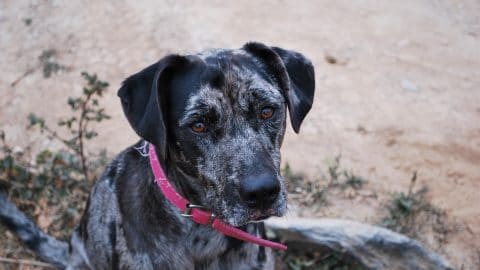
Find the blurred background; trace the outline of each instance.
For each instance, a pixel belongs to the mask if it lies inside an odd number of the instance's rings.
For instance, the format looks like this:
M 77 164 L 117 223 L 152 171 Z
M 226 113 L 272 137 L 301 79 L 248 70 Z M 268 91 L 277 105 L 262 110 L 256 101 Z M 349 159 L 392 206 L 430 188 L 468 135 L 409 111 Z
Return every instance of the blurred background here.
M 148 0 L 126 1 L 4 1 L 0 1 L 0 129 L 4 137 L 0 181 L 14 200 L 46 230 L 64 237 L 80 218 L 86 191 L 97 173 L 93 170 L 138 139 L 123 116 L 116 92 L 123 79 L 170 53 L 189 54 L 208 48 L 238 48 L 248 41 L 257 41 L 301 52 L 313 61 L 316 73 L 316 100 L 298 135 L 289 128 L 283 148 L 284 173 L 290 181 L 290 216 L 345 218 L 387 227 L 413 237 L 444 256 L 458 269 L 477 269 L 480 264 L 480 35 L 480 0 L 328 1 L 170 1 Z M 104 114 L 109 116 L 92 119 L 86 130 L 95 132 L 86 137 L 82 152 L 92 162 L 86 186 L 67 183 L 83 172 L 80 163 L 78 173 L 60 171 L 54 182 L 46 171 L 47 180 L 37 176 L 60 163 L 77 162 L 79 140 L 67 143 L 55 137 L 68 138 L 78 136 L 78 129 L 67 124 L 72 114 L 77 116 L 88 94 L 82 88 L 92 89 L 90 102 L 97 98 L 99 105 L 91 104 L 96 116 Z M 0 257 L 29 258 L 33 255 L 18 246 L 13 236 L 0 227 Z M 8 156 L 16 158 L 19 168 L 13 171 Z M 23 179 L 15 180 L 22 168 L 30 174 Z M 99 80 L 110 83 L 108 87 L 96 84 Z M 40 192 L 29 194 L 34 186 Z M 5 269 L 17 269 L 10 265 L 4 264 Z M 70 216 L 64 217 L 61 211 L 66 211 Z

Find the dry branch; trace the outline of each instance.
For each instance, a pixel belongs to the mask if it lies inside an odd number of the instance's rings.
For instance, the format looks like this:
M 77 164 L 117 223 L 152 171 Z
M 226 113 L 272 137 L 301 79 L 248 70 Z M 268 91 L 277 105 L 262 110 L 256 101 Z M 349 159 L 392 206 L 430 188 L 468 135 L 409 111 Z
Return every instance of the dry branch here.
M 270 219 L 266 221 L 267 227 L 275 233 L 275 235 L 288 244 L 289 249 L 301 249 L 307 246 L 322 251 L 333 251 L 346 256 L 359 263 L 368 269 L 383 270 L 404 270 L 411 269 L 426 270 L 430 269 L 445 270 L 454 270 L 442 257 L 435 253 L 428 250 L 418 242 L 405 236 L 383 228 L 352 221 L 333 219 L 316 219 L 290 218 L 288 219 Z

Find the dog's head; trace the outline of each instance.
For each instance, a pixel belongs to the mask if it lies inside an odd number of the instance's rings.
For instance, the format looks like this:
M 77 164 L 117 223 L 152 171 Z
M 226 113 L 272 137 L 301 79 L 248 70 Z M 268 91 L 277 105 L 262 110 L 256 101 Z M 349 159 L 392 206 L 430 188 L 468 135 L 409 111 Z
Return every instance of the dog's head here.
M 134 130 L 143 138 L 156 146 L 169 175 L 176 174 L 184 183 L 176 183 L 192 196 L 189 200 L 200 202 L 231 225 L 238 226 L 271 216 L 282 216 L 286 210 L 286 190 L 280 171 L 280 151 L 286 124 L 286 112 L 288 108 L 292 127 L 298 133 L 302 122 L 312 105 L 314 93 L 314 69 L 309 60 L 299 53 L 275 47 L 269 47 L 259 43 L 249 43 L 237 50 L 213 50 L 198 54 L 185 56 L 171 55 L 127 79 L 118 93 L 125 113 Z

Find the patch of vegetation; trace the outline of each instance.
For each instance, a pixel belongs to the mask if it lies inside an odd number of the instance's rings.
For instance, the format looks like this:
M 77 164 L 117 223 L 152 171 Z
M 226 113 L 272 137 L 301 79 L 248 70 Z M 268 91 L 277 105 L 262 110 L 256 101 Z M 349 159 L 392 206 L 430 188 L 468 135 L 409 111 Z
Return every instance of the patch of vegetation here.
M 447 236 L 452 229 L 447 223 L 447 213 L 431 204 L 427 197 L 428 190 L 425 186 L 415 191 L 415 186 L 417 178 L 417 172 L 414 172 L 411 179 L 407 193 L 403 192 L 396 192 L 392 194 L 391 199 L 387 205 L 388 211 L 388 215 L 382 219 L 381 225 L 392 230 L 420 240 L 427 243 L 429 239 L 424 238 L 425 235 L 432 234 L 438 244 L 437 248 L 441 248 L 447 240 Z
M 293 250 L 284 252 L 274 252 L 277 258 L 276 263 L 276 269 L 283 270 L 362 270 L 366 269 L 359 263 L 339 253 L 331 251 L 326 252 L 294 249 Z
M 52 75 L 58 72 L 58 71 L 66 69 L 66 67 L 62 65 L 57 62 L 57 51 L 54 49 L 47 49 L 49 50 L 44 50 L 40 56 L 38 57 L 43 72 L 43 76 L 48 79 Z M 26 20 L 25 23 L 28 25 Z
M 32 218 L 43 228 L 47 228 L 48 233 L 60 238 L 67 238 L 83 213 L 84 207 L 92 181 L 99 172 L 99 168 L 104 168 L 108 159 L 104 149 L 94 153 L 86 153 L 85 148 L 86 142 L 94 138 L 99 134 L 89 127 L 90 122 L 100 122 L 110 118 L 99 104 L 99 99 L 107 89 L 108 83 L 99 80 L 97 76 L 83 72 L 82 76 L 87 80 L 81 96 L 76 98 L 69 98 L 67 103 L 73 114 L 69 117 L 58 121 L 58 128 L 65 128 L 71 136 L 64 138 L 59 135 L 40 117 L 33 114 L 29 115 L 30 124 L 26 131 L 31 132 L 33 127 L 38 127 L 40 131 L 64 146 L 58 150 L 44 149 L 32 156 L 28 147 L 24 150 L 18 147 L 13 147 L 7 144 L 7 134 L 0 132 L 0 188 L 8 192 L 9 198 L 15 202 L 19 208 Z
M 341 167 L 341 155 L 337 155 L 332 161 L 327 161 L 328 167 L 328 171 L 329 175 L 328 184 L 329 187 L 338 187 L 344 189 L 349 187 L 355 189 L 361 189 L 367 180 L 355 174 L 350 170 L 345 169 Z
M 311 206 L 313 205 L 317 207 L 327 204 L 327 188 L 321 185 L 320 181 L 313 181 L 307 180 L 303 174 L 297 173 L 293 171 L 288 162 L 282 170 L 282 174 L 284 177 L 287 185 L 287 189 L 289 193 L 294 195 L 298 195 L 297 201 L 302 204 Z
M 302 174 L 294 172 L 288 162 L 282 170 L 282 174 L 286 180 L 288 192 L 293 195 L 301 205 L 319 207 L 328 204 L 328 192 L 333 189 L 339 189 L 343 190 L 349 188 L 356 190 L 361 189 L 367 180 L 355 174 L 350 170 L 343 169 L 341 166 L 341 156 L 337 155 L 332 161 L 327 162 L 328 170 L 328 176 L 324 177 L 324 179 L 308 179 Z
M 23 20 L 26 26 L 30 26 L 32 22 L 32 19 L 30 18 L 27 18 L 23 19 Z
M 56 139 L 64 144 L 67 148 L 69 153 L 74 156 L 78 157 L 79 162 L 70 165 L 75 165 L 73 168 L 82 173 L 86 180 L 92 180 L 89 176 L 89 170 L 96 167 L 97 162 L 88 162 L 85 147 L 86 141 L 95 138 L 99 134 L 88 126 L 92 122 L 101 122 L 111 118 L 106 112 L 104 108 L 99 107 L 99 100 L 103 95 L 109 84 L 98 79 L 97 75 L 92 75 L 85 72 L 80 73 L 88 83 L 83 89 L 82 96 L 73 98 L 69 97 L 67 102 L 72 112 L 71 116 L 67 118 L 58 120 L 58 126 L 66 129 L 70 135 L 68 138 L 64 138 L 59 135 L 50 127 L 46 124 L 44 119 L 31 112 L 28 117 L 30 123 L 28 128 L 39 126 L 41 133 L 46 133 L 50 137 Z M 100 152 L 92 156 L 104 157 L 105 153 Z
M 363 185 L 368 181 L 362 177 L 359 176 L 354 174 L 352 171 L 344 171 L 343 174 L 345 178 L 344 186 L 345 185 L 351 187 L 354 189 L 360 189 L 364 186 Z
M 57 51 L 54 49 L 47 49 L 49 50 L 44 50 L 38 58 L 39 63 L 33 67 L 28 68 L 22 75 L 18 77 L 9 84 L 14 87 L 18 84 L 25 78 L 33 73 L 39 68 L 41 68 L 43 73 L 44 78 L 50 78 L 54 74 L 61 70 L 68 70 L 68 67 L 60 64 L 57 61 Z M 24 23 L 28 26 L 32 23 L 32 19 L 26 18 L 28 19 L 24 19 Z

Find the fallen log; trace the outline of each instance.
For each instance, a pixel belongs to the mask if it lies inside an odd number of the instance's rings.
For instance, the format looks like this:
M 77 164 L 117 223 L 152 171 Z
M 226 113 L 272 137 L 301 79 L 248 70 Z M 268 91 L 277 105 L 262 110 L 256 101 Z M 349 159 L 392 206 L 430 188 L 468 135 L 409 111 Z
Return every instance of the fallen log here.
M 383 270 L 409 270 L 413 269 L 424 270 L 454 270 L 440 255 L 428 250 L 417 241 L 387 229 L 358 222 L 336 219 L 276 218 L 272 218 L 266 221 L 267 228 L 278 238 L 283 242 L 287 243 L 289 250 L 293 249 L 312 248 L 322 251 L 333 251 L 345 256 L 357 262 L 366 269 Z

